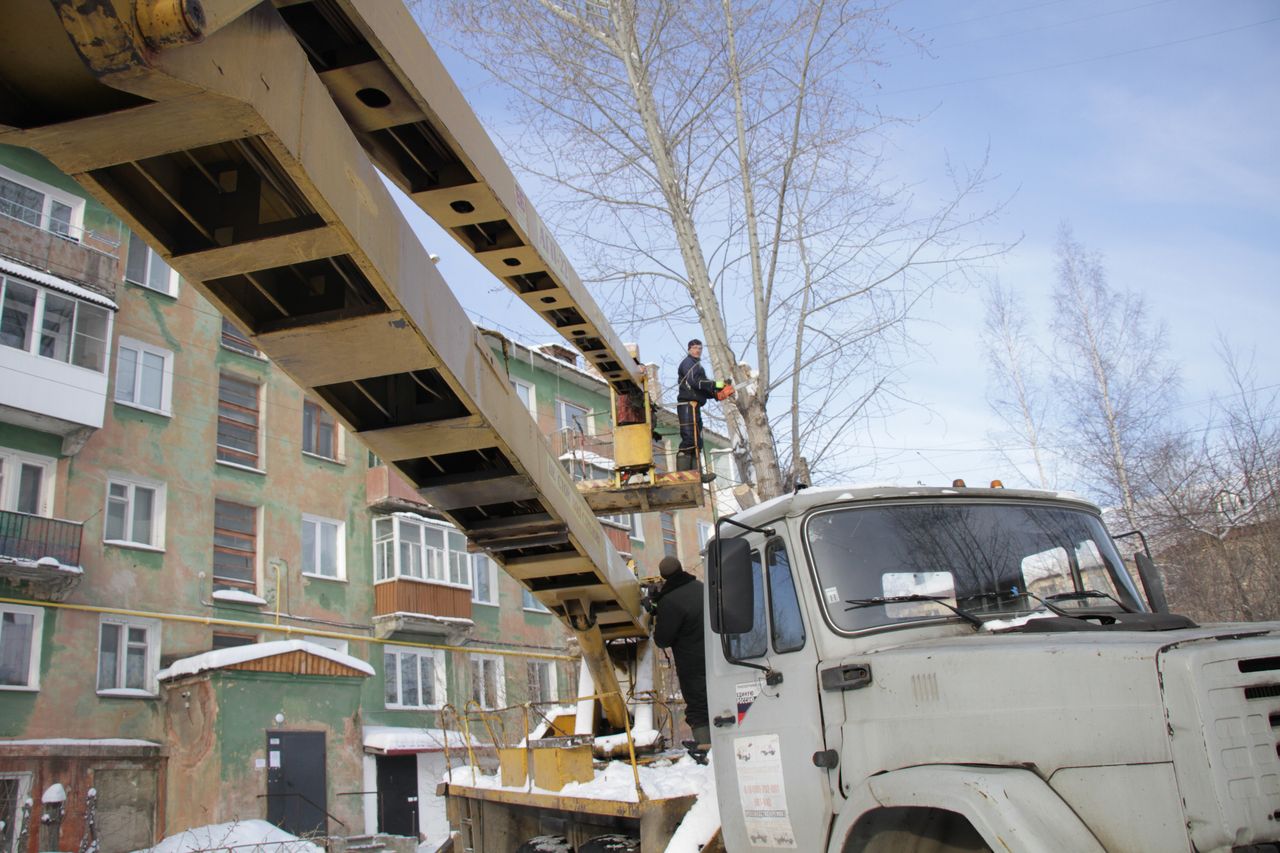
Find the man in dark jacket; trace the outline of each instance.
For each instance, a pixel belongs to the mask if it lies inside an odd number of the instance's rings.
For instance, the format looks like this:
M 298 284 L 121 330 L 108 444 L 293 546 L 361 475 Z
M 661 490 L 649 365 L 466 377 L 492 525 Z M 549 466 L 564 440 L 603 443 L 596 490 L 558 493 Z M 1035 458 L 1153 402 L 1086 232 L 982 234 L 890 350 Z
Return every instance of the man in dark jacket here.
M 704 745 L 710 742 L 704 648 L 703 610 L 704 590 L 703 583 L 684 570 L 676 557 L 666 556 L 658 565 L 665 582 L 656 597 L 654 640 L 660 648 L 671 648 L 680 687 L 686 703 L 686 720 L 692 731 L 694 743 Z
M 703 444 L 702 434 L 703 430 L 701 408 L 709 400 L 715 398 L 717 390 L 724 385 L 708 379 L 700 361 L 703 344 L 696 338 L 689 341 L 687 347 L 688 354 L 678 367 L 678 389 L 677 396 L 681 441 L 679 446 L 677 470 L 692 470 L 697 468 L 697 460 Z

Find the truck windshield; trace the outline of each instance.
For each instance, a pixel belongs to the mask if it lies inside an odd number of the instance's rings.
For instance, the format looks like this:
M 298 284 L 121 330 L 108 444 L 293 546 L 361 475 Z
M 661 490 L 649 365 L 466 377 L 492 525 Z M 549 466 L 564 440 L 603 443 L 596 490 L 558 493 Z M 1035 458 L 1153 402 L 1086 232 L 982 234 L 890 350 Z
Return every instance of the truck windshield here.
M 1037 600 L 1060 596 L 1054 603 L 1061 609 L 1142 609 L 1133 584 L 1100 520 L 1090 513 L 1058 505 L 948 501 L 944 503 L 906 503 L 818 510 L 806 523 L 807 539 L 823 604 L 833 625 L 846 632 L 927 619 L 956 618 L 951 610 L 931 601 L 890 602 L 850 608 L 849 601 L 914 596 L 937 596 L 982 619 L 1009 618 L 1042 608 Z M 1112 598 L 1071 595 L 1088 591 L 1106 594 Z

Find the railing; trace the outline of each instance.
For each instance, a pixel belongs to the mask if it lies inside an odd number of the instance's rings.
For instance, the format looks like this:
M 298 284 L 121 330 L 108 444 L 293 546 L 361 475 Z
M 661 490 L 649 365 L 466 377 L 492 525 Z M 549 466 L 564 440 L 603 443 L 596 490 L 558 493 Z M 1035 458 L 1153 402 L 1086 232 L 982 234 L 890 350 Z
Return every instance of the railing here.
M 82 246 L 91 251 L 114 258 L 118 252 L 121 242 L 93 231 L 48 216 L 41 210 L 25 206 L 11 200 L 0 201 L 0 217 L 28 225 Z
M 0 511 L 0 556 L 30 560 L 39 560 L 46 557 L 54 558 L 64 565 L 76 566 L 80 565 L 80 556 L 83 528 L 81 523 L 43 517 L 12 511 Z

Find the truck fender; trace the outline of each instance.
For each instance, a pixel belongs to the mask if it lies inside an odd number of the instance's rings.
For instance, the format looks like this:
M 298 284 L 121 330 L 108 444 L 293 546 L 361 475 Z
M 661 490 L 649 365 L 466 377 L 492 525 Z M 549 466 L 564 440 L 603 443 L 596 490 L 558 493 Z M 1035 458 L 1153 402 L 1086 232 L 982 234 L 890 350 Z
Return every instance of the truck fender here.
M 957 813 L 968 820 L 994 852 L 1011 853 L 1106 853 L 1095 837 L 1074 812 L 1044 781 L 1026 769 L 925 764 L 872 776 L 853 790 L 834 822 L 829 853 L 841 853 L 853 828 L 864 815 L 883 807 L 913 807 L 938 809 Z

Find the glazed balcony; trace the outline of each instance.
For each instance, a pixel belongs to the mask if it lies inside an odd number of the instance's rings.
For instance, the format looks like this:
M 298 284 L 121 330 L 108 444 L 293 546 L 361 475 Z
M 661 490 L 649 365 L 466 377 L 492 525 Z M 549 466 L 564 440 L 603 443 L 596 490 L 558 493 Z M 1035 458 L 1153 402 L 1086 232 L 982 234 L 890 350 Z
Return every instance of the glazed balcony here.
M 80 553 L 83 527 L 81 523 L 11 511 L 0 511 L 0 579 L 32 597 L 47 600 L 62 600 L 81 581 Z

